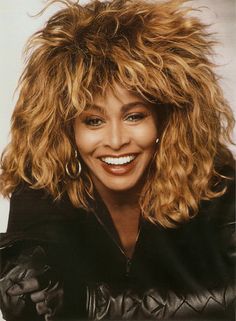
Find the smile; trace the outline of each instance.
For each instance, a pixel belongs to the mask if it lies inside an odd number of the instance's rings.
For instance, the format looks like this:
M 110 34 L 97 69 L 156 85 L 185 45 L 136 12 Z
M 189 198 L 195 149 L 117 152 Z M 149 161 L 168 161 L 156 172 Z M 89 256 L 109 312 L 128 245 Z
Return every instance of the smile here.
M 122 165 L 127 164 L 131 162 L 135 159 L 136 156 L 134 155 L 126 155 L 128 156 L 116 157 L 102 157 L 101 160 L 107 164 L 112 165 Z

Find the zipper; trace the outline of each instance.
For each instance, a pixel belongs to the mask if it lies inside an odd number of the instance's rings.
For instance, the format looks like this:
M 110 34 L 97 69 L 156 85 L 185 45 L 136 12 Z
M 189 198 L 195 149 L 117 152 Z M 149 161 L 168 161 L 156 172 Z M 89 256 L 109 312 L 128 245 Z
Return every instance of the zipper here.
M 127 278 L 129 275 L 131 270 L 132 262 L 133 260 L 131 259 L 135 256 L 134 255 L 138 241 L 141 229 L 141 225 L 140 224 L 139 228 L 135 242 L 134 250 L 132 256 L 132 258 L 127 257 L 127 255 L 125 255 L 126 257 L 126 274 L 125 274 Z
M 127 257 L 126 262 L 126 274 L 125 272 L 126 277 L 128 277 L 130 273 L 132 261 L 132 259 Z
M 119 249 L 120 251 L 123 255 L 124 256 L 127 258 L 127 257 L 123 249 L 120 245 L 114 238 L 111 232 L 110 232 L 102 221 L 96 213 L 95 211 L 92 212 L 96 215 L 95 216 L 100 224 L 104 229 L 108 235 L 109 235 L 112 240 L 116 245 Z
M 100 224 L 112 240 L 115 244 L 116 246 L 124 257 L 126 261 L 126 263 L 125 276 L 127 277 L 129 276 L 132 264 L 132 258 L 127 256 L 123 249 L 113 236 L 112 234 L 96 213 L 97 212 L 93 211 L 94 214 Z M 133 256 L 132 257 L 134 256 L 135 250 L 137 243 L 137 242 L 139 238 L 141 228 L 139 228 L 139 229 L 136 240 L 134 249 Z

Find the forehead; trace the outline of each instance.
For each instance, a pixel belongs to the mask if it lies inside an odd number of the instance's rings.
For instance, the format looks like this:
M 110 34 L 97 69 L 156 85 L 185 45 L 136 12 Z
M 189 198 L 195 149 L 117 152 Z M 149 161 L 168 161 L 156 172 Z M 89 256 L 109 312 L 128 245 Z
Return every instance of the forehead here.
M 133 90 L 128 90 L 127 88 L 120 86 L 122 85 L 115 84 L 114 86 L 110 87 L 105 90 L 103 95 L 99 94 L 100 95 L 94 95 L 93 99 L 93 103 L 85 109 L 90 109 L 98 106 L 99 107 L 104 108 L 113 106 L 117 106 L 134 105 L 138 103 L 143 103 L 147 105 L 151 104 L 148 100 L 143 97 L 137 92 Z

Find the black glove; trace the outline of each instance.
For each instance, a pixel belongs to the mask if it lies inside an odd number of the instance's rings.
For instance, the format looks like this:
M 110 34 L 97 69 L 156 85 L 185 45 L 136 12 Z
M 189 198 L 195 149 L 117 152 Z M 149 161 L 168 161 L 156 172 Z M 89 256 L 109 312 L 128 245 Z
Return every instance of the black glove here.
M 55 274 L 52 270 L 46 263 L 46 256 L 45 252 L 41 246 L 36 246 L 36 247 L 25 250 L 16 258 L 9 259 L 5 265 L 5 267 L 1 274 L 0 285 L 0 305 L 3 316 L 7 321 L 20 320 L 37 320 L 37 310 L 38 314 L 43 314 L 41 309 L 37 305 L 39 302 L 36 294 L 44 289 L 45 295 L 44 301 L 46 298 L 46 292 L 48 291 L 51 297 L 57 283 L 57 289 L 59 284 L 55 279 Z M 52 313 L 49 309 L 45 312 Z M 46 299 L 45 303 L 50 303 Z M 36 310 L 35 307 L 35 302 L 36 304 Z M 31 296 L 33 296 L 33 301 Z

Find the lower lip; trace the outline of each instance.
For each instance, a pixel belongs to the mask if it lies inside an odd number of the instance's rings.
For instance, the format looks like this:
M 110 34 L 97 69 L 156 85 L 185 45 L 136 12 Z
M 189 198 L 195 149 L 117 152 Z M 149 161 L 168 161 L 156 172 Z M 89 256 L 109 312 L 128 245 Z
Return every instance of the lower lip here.
M 131 171 L 135 166 L 137 156 L 134 160 L 129 163 L 121 165 L 110 165 L 102 161 L 102 166 L 105 171 L 110 174 L 119 176 L 124 175 L 125 175 Z

